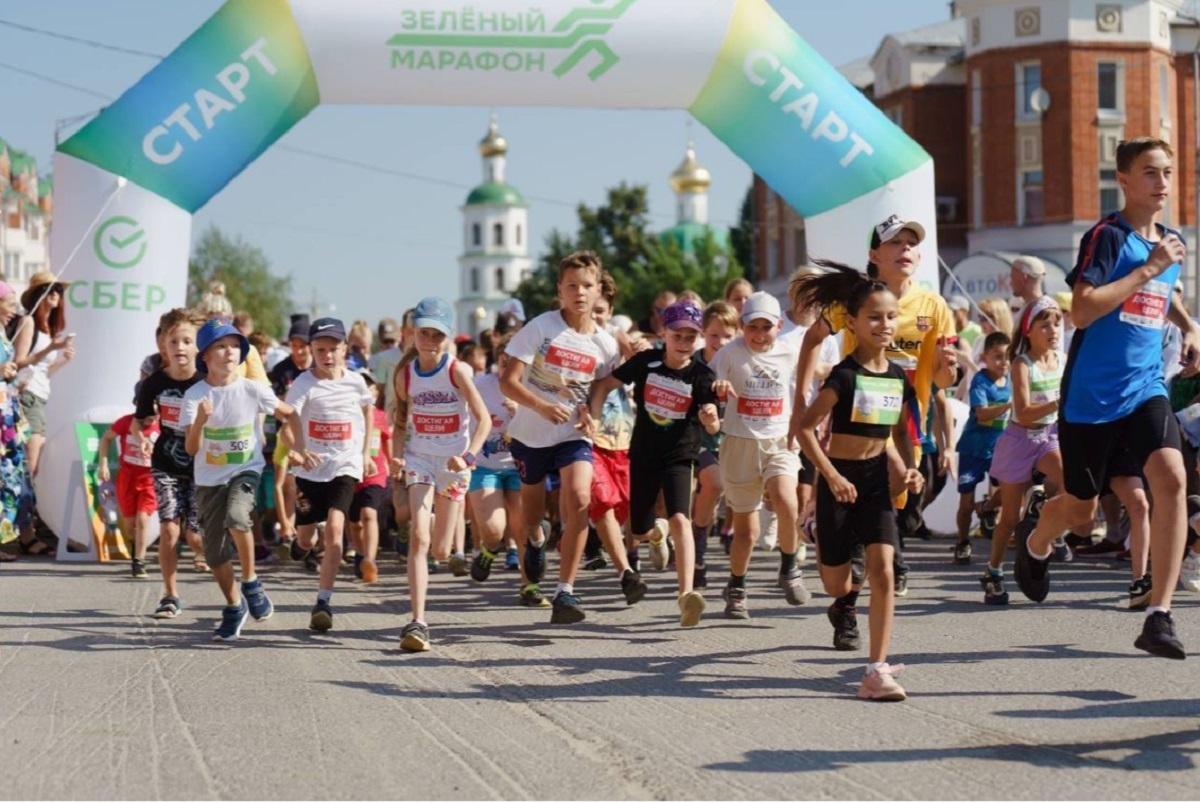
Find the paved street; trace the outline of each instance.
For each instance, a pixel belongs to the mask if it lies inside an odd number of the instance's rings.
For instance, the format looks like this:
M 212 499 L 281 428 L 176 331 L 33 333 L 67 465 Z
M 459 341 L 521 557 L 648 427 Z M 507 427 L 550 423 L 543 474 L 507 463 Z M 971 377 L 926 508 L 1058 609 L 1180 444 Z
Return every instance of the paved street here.
M 1039 607 L 1023 600 L 1006 610 L 984 609 L 974 568 L 950 566 L 947 541 L 915 545 L 911 594 L 900 604 L 893 660 L 909 665 L 901 679 L 912 695 L 906 704 L 865 704 L 852 699 L 865 656 L 832 651 L 823 594 L 803 608 L 791 609 L 770 589 L 775 558 L 757 553 L 748 624 L 722 620 L 716 587 L 708 589 L 709 615 L 696 631 L 679 630 L 667 574 L 649 574 L 653 595 L 627 610 L 610 575 L 589 575 L 578 587 L 593 618 L 579 627 L 551 628 L 547 613 L 513 608 L 513 574 L 499 571 L 485 587 L 437 574 L 431 591 L 434 652 L 410 657 L 396 648 L 404 605 L 397 564 L 385 559 L 381 584 L 368 590 L 345 584 L 334 597 L 335 631 L 322 638 L 305 632 L 316 579 L 289 566 L 263 572 L 278 612 L 266 623 L 249 625 L 238 645 L 216 645 L 208 639 L 219 601 L 209 578 L 184 570 L 185 615 L 167 624 L 147 618 L 158 597 L 157 582 L 130 580 L 125 565 L 75 566 L 29 561 L 0 569 L 0 751 L 5 769 L 4 797 L 189 798 L 1143 798 L 1199 798 L 1196 664 L 1149 658 L 1131 648 L 1141 616 L 1118 610 L 1128 569 L 1096 562 L 1059 568 L 1052 598 Z M 1182 593 L 1175 612 L 1185 642 L 1200 651 L 1198 597 Z

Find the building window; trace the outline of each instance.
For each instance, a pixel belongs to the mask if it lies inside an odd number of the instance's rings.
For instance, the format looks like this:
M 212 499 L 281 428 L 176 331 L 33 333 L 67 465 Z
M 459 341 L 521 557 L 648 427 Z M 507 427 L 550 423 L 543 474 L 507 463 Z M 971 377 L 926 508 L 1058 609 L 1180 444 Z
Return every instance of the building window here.
M 1039 62 L 1017 64 L 1017 117 L 1021 120 L 1038 120 L 1038 112 L 1033 108 L 1032 97 L 1034 92 L 1041 88 L 1041 66 Z
M 1119 210 L 1123 207 L 1123 203 L 1115 169 L 1100 169 L 1099 174 L 1100 208 L 1101 215 L 1105 215 L 1111 212 Z
M 495 289 L 500 292 L 506 292 L 505 281 L 505 273 L 503 267 L 497 267 L 495 270 Z
M 1044 219 L 1044 195 L 1043 172 L 1039 170 L 1026 170 L 1019 173 L 1020 194 L 1020 207 L 1019 211 L 1021 224 L 1032 224 L 1041 223 Z
M 482 245 L 482 226 L 478 223 L 472 224 L 472 244 L 477 247 Z
M 503 230 L 503 226 L 500 222 L 493 225 L 493 244 L 496 246 L 504 246 Z
M 515 243 L 518 247 L 522 245 L 522 228 L 521 224 L 517 224 L 515 231 Z
M 471 269 L 471 292 L 477 295 L 480 291 L 480 287 L 481 281 L 480 270 L 477 266 Z
M 1121 65 L 1117 62 L 1099 62 L 1097 68 L 1098 90 L 1098 110 L 1102 113 L 1116 114 L 1121 112 L 1123 108 L 1121 86 Z
M 793 229 L 793 244 L 795 263 L 796 266 L 808 264 L 808 258 L 806 236 L 806 229 L 802 228 Z
M 958 217 L 958 198 L 954 196 L 937 196 L 935 200 L 936 216 L 936 220 L 939 224 L 946 223 L 954 223 Z

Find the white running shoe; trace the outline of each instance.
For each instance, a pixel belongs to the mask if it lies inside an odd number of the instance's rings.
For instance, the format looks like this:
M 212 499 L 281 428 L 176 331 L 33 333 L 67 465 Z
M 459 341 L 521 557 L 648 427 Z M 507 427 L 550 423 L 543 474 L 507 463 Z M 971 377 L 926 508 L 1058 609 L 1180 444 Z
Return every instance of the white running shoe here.
M 1189 548 L 1182 564 L 1179 580 L 1179 584 L 1182 589 L 1194 592 L 1200 592 L 1200 557 Z
M 667 542 L 667 538 L 669 534 L 669 524 L 667 520 L 659 518 L 655 520 L 654 531 L 648 542 L 650 556 L 652 564 L 657 571 L 663 571 L 669 562 L 669 548 Z

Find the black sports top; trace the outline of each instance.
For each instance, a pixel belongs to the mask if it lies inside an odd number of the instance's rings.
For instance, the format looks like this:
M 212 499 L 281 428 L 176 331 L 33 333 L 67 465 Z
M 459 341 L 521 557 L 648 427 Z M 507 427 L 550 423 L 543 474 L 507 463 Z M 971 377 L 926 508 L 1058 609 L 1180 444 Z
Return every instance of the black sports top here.
M 870 371 L 857 362 L 853 356 L 849 356 L 833 368 L 821 390 L 830 389 L 838 396 L 831 413 L 831 429 L 834 434 L 846 434 L 885 440 L 890 435 L 892 428 L 900 419 L 904 406 L 915 399 L 915 393 L 903 370 L 894 363 L 889 362 L 887 371 L 880 373 Z

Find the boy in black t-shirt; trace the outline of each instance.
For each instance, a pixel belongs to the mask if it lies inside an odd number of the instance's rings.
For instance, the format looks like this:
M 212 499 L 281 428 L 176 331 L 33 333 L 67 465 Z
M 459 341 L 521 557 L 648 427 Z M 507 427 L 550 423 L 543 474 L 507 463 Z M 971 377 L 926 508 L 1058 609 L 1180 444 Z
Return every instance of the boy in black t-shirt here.
M 637 539 L 647 538 L 654 529 L 656 499 L 662 491 L 674 544 L 682 627 L 696 626 L 705 607 L 703 596 L 692 588 L 695 552 L 690 520 L 692 480 L 701 445 L 701 426 L 711 434 L 719 430 L 720 423 L 712 387 L 715 376 L 709 367 L 693 359 L 698 336 L 702 330 L 703 311 L 689 300 L 670 305 L 660 314 L 665 330 L 665 348 L 641 352 L 616 369 L 610 377 L 592 384 L 591 403 L 594 418 L 608 393 L 624 384 L 634 384 L 637 415 L 630 451 L 630 530 Z
M 164 314 L 159 321 L 160 346 L 163 367 L 148 376 L 139 386 L 131 435 L 140 438 L 142 430 L 157 416 L 162 431 L 153 446 L 151 465 L 160 522 L 159 557 L 163 581 L 163 596 L 153 614 L 155 618 L 165 619 L 177 617 L 183 609 L 176 584 L 177 572 L 176 545 L 182 531 L 187 534 L 189 544 L 197 551 L 200 547 L 198 516 L 194 493 L 193 459 L 185 449 L 186 431 L 180 424 L 184 393 L 200 379 L 196 366 L 198 319 L 185 309 L 177 308 Z M 142 438 L 143 449 L 151 449 L 151 440 Z M 198 556 L 197 569 L 202 565 Z

